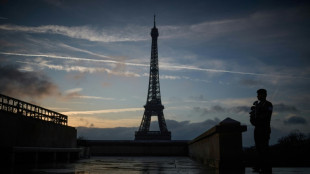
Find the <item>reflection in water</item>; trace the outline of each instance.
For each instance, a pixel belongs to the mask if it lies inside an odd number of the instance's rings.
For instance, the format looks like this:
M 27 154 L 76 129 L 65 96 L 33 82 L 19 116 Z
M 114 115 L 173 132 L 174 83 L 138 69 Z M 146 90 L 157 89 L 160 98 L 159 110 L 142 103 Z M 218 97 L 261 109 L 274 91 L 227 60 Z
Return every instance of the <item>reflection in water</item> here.
M 91 159 L 87 159 L 81 160 L 75 163 L 65 165 L 55 169 L 38 169 L 32 170 L 32 173 L 57 173 L 88 174 L 107 173 L 111 174 L 115 173 L 120 174 L 124 173 L 125 174 L 155 173 L 203 173 L 214 174 L 218 173 L 215 169 L 208 168 L 194 161 L 187 157 L 92 157 Z
M 31 173 L 47 173 L 70 174 L 100 174 L 104 173 L 115 174 L 145 174 L 143 173 L 155 174 L 159 173 L 164 174 L 232 174 L 230 173 L 239 174 L 252 174 L 252 168 L 247 168 L 242 171 L 220 171 L 213 169 L 207 167 L 198 163 L 187 157 L 93 157 L 90 159 L 85 159 L 77 161 L 78 162 L 62 165 L 57 165 L 56 167 L 52 168 L 37 169 L 31 170 Z M 303 174 L 310 173 L 310 168 L 273 168 L 273 174 L 292 174 L 296 173 Z

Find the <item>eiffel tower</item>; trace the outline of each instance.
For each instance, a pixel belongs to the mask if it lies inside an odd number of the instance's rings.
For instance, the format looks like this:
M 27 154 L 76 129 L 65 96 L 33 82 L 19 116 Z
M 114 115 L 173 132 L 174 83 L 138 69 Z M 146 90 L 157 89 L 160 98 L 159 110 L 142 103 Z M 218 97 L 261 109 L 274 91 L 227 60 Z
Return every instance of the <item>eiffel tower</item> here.
M 156 27 L 155 14 L 154 17 L 154 26 L 151 31 L 152 42 L 151 55 L 150 66 L 150 70 L 148 90 L 147 100 L 144 106 L 145 109 L 141 124 L 140 125 L 139 130 L 135 132 L 135 140 L 171 140 L 171 133 L 172 132 L 168 131 L 163 112 L 164 107 L 162 104 L 161 99 L 160 88 L 159 77 L 158 54 L 157 39 L 159 35 L 158 30 Z M 157 116 L 159 125 L 160 131 L 149 131 L 150 127 L 151 119 L 152 116 Z

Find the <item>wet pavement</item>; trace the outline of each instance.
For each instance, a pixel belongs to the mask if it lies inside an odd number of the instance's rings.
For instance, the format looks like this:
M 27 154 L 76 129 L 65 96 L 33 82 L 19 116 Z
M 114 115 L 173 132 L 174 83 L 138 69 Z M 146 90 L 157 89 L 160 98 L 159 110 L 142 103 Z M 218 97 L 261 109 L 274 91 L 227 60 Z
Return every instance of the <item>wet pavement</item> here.
M 241 174 L 252 174 L 252 168 L 247 168 L 242 171 L 219 171 L 205 166 L 187 157 L 91 157 L 93 158 L 80 160 L 74 163 L 58 165 L 52 168 L 36 169 L 30 171 L 30 173 L 47 173 L 70 174 L 100 174 L 104 173 L 115 174 L 145 174 L 143 173 L 155 174 L 159 173 L 166 174 L 224 174 L 230 173 Z M 306 174 L 310 173 L 310 168 L 273 168 L 273 173 L 276 174 Z
M 212 169 L 206 167 L 194 161 L 187 157 L 93 157 L 89 159 L 80 160 L 75 163 L 66 165 L 61 168 L 49 169 L 41 169 L 31 170 L 35 173 L 64 173 L 87 174 L 107 173 L 116 174 L 129 174 L 152 173 L 200 173 L 214 173 Z

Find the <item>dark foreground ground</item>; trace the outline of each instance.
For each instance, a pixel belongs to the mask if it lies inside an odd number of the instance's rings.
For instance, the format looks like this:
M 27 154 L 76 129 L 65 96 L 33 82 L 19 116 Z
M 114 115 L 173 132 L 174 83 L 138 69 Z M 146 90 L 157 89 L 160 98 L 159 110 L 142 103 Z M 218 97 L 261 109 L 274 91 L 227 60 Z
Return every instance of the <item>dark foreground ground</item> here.
M 252 174 L 252 168 L 247 168 L 243 171 L 218 171 L 214 169 L 205 166 L 187 157 L 91 157 L 93 158 L 80 160 L 74 163 L 64 164 L 59 164 L 51 166 L 40 166 L 39 169 L 30 169 L 28 170 L 19 168 L 18 166 L 14 169 L 13 173 L 41 173 L 48 174 L 52 173 L 63 174 L 99 174 L 103 173 L 116 174 L 135 174 L 148 173 L 179 174 L 201 174 L 226 174 L 230 173 L 241 174 Z M 273 168 L 273 173 L 276 174 L 310 174 L 310 168 L 287 168 Z
M 310 134 L 308 137 L 304 134 L 297 131 L 298 132 L 293 132 L 286 136 L 279 139 L 277 144 L 270 146 L 269 151 L 269 160 L 272 166 L 280 167 L 284 167 L 288 166 L 293 167 L 310 167 Z M 245 147 L 243 156 L 244 162 L 246 166 L 253 166 L 255 162 L 257 157 L 257 154 L 254 146 L 250 148 L 246 148 Z

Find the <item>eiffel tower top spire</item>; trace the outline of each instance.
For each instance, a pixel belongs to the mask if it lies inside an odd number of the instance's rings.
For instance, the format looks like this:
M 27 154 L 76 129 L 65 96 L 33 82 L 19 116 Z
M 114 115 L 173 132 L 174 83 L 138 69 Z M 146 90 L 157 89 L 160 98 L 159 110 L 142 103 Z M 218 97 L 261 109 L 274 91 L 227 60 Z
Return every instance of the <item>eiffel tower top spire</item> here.
M 156 19 L 155 21 L 156 15 L 154 15 L 154 25 L 151 31 L 152 40 L 152 44 L 154 39 L 156 40 L 156 48 L 157 46 L 157 37 L 159 36 L 158 29 L 156 27 Z

